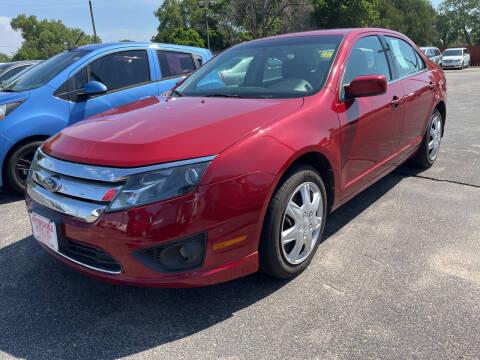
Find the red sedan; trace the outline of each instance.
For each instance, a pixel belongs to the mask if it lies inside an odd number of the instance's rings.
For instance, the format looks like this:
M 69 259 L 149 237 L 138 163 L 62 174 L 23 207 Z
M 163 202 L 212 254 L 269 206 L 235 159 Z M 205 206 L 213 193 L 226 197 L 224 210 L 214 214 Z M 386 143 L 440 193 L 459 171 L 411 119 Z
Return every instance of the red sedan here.
M 437 158 L 446 118 L 446 81 L 442 70 L 425 57 L 412 41 L 400 33 L 381 29 L 347 29 L 290 34 L 242 43 L 218 55 L 189 77 L 166 97 L 152 97 L 111 110 L 67 128 L 48 140 L 37 152 L 29 175 L 26 199 L 35 237 L 48 252 L 70 266 L 93 277 L 111 282 L 148 286 L 201 286 L 229 280 L 258 271 L 280 278 L 292 278 L 307 267 L 319 246 L 328 214 L 408 159 L 417 167 L 430 168 Z

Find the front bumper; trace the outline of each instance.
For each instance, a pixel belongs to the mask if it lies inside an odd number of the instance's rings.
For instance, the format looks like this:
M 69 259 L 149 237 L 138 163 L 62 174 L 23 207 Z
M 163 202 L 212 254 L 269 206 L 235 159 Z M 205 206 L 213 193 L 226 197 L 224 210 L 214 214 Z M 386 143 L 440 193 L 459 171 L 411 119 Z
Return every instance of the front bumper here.
M 116 273 L 102 271 L 64 255 L 60 249 L 58 253 L 42 245 L 51 254 L 61 261 L 81 272 L 98 279 L 110 282 L 141 286 L 164 287 L 179 287 L 202 286 L 226 281 L 258 271 L 258 243 L 261 227 L 262 210 L 270 185 L 273 180 L 271 175 L 255 173 L 229 180 L 199 187 L 197 191 L 189 195 L 155 204 L 118 212 L 104 213 L 93 223 L 83 222 L 50 209 L 35 201 L 27 194 L 26 198 L 27 210 L 39 213 L 57 223 L 57 234 L 63 238 L 98 249 L 108 254 L 120 264 L 121 270 Z M 199 233 L 207 233 L 207 241 L 203 263 L 200 267 L 184 272 L 169 273 L 156 270 L 142 262 L 135 255 L 136 251 Z M 239 238 L 245 239 L 225 247 L 217 246 Z
M 445 69 L 449 69 L 450 67 L 450 69 L 461 68 L 462 66 L 462 64 L 460 63 L 442 63 L 442 67 Z

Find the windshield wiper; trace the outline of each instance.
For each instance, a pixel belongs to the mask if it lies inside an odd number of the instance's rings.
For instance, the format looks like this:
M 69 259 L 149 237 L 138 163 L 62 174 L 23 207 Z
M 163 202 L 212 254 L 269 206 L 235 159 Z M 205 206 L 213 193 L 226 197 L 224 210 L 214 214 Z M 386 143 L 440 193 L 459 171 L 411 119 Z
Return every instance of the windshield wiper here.
M 172 95 L 174 94 L 178 96 L 179 97 L 183 97 L 184 95 L 179 91 L 175 89 L 175 91 L 174 89 L 171 93 Z
M 235 98 L 239 98 L 243 97 L 237 94 L 231 94 L 219 93 L 215 93 L 213 94 L 208 94 L 203 96 L 206 97 L 218 97 Z
M 16 90 L 5 88 L 0 88 L 0 91 L 3 92 L 17 92 Z

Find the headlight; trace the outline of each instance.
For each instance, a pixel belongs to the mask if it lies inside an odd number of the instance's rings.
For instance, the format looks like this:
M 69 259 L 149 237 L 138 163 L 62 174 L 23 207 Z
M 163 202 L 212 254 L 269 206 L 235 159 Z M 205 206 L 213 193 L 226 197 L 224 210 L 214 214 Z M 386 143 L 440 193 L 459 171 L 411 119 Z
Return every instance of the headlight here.
M 196 190 L 201 179 L 211 161 L 186 165 L 137 174 L 130 177 L 115 196 L 109 206 L 108 211 L 113 211 L 150 204 L 177 197 L 190 193 Z
M 22 99 L 22 101 L 18 101 L 0 105 L 0 120 L 7 116 L 7 115 L 19 106 L 23 101 Z

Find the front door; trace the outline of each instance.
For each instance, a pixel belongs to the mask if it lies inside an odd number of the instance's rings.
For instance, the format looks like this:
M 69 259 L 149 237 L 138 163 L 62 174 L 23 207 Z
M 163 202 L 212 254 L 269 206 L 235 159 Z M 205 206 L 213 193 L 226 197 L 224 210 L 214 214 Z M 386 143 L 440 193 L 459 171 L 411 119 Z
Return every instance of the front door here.
M 151 72 L 149 64 L 147 50 L 130 50 L 117 52 L 106 55 L 94 61 L 87 66 L 76 72 L 68 81 L 70 106 L 70 123 L 74 123 L 104 111 L 132 102 L 148 97 L 158 95 L 158 88 L 156 84 L 151 81 Z M 87 99 L 82 95 L 84 86 L 88 81 L 98 81 L 106 85 L 108 92 Z
M 395 152 L 398 146 L 401 124 L 404 118 L 403 89 L 399 83 L 388 83 L 386 94 L 350 99 L 344 90 L 344 86 L 348 84 L 356 77 L 362 75 L 385 75 L 388 82 L 393 80 L 392 70 L 387 60 L 386 53 L 377 35 L 363 37 L 357 40 L 352 47 L 339 91 L 339 102 L 337 109 L 341 127 L 342 145 L 342 180 L 344 195 L 357 191 L 371 179 L 385 170 L 389 159 Z

